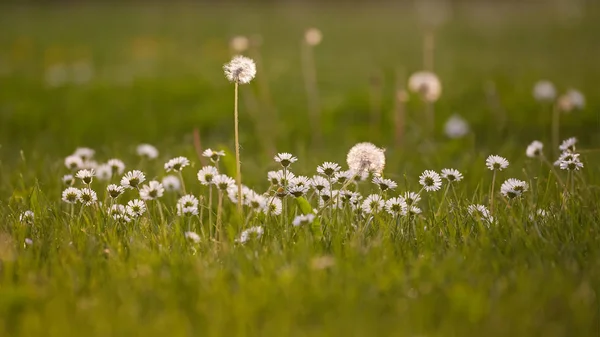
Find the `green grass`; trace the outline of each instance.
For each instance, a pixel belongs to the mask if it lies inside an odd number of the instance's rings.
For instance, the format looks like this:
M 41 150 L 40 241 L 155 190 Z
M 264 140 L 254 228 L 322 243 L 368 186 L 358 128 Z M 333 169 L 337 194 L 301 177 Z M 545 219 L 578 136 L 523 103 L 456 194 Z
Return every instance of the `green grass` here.
M 598 223 L 600 196 L 598 95 L 600 12 L 590 4 L 576 18 L 549 4 L 512 6 L 459 5 L 453 19 L 437 30 L 435 69 L 443 83 L 443 94 L 436 106 L 436 133 L 433 147 L 421 132 L 422 106 L 414 98 L 407 104 L 407 136 L 403 147 L 393 144 L 393 98 L 397 72 L 408 74 L 421 69 L 422 31 L 412 7 L 387 5 L 357 6 L 114 6 L 0 7 L 0 336 L 119 336 L 123 335 L 298 336 L 483 336 L 589 336 L 600 332 L 600 256 Z M 458 168 L 465 176 L 436 215 L 444 190 L 423 194 L 423 215 L 414 219 L 416 233 L 409 233 L 410 221 L 404 217 L 398 225 L 385 213 L 371 221 L 354 221 L 348 212 L 340 212 L 333 222 L 325 211 L 319 225 L 291 228 L 280 217 L 251 216 L 247 225 L 263 225 L 266 234 L 245 244 L 234 243 L 244 225 L 230 200 L 225 200 L 224 223 L 227 235 L 219 244 L 206 236 L 208 217 L 183 219 L 175 215 L 176 194 L 167 194 L 162 199 L 166 220 L 162 223 L 154 202 L 150 213 L 134 224 L 118 225 L 98 209 L 77 207 L 73 219 L 68 206 L 61 202 L 63 159 L 79 146 L 93 147 L 100 162 L 117 156 L 131 169 L 142 169 L 150 180 L 164 177 L 164 161 L 183 154 L 193 161 L 183 172 L 188 192 L 207 198 L 207 191 L 195 178 L 202 165 L 193 148 L 192 128 L 199 128 L 203 146 L 228 151 L 220 169 L 232 177 L 235 173 L 233 155 L 233 87 L 224 78 L 221 67 L 230 57 L 227 40 L 236 34 L 262 35 L 262 66 L 255 81 L 240 90 L 257 102 L 254 110 L 244 98 L 240 107 L 243 182 L 261 194 L 268 189 L 267 171 L 279 169 L 263 140 L 271 139 L 277 151 L 294 153 L 300 160 L 292 166 L 293 173 L 312 176 L 320 163 L 333 160 L 345 166 L 346 151 L 356 143 L 367 140 L 387 149 L 385 176 L 400 184 L 393 194 L 419 190 L 418 177 L 425 169 Z M 532 85 L 541 78 L 551 79 L 562 92 L 572 86 L 586 94 L 587 108 L 562 117 L 561 138 L 576 136 L 585 168 L 575 174 L 573 192 L 565 195 L 546 165 L 525 157 L 525 148 L 534 138 L 543 141 L 550 157 L 550 113 L 531 98 Z M 323 146 L 312 146 L 299 49 L 305 27 L 320 27 L 325 39 L 315 50 L 324 135 Z M 468 215 L 465 207 L 472 203 L 488 204 L 492 175 L 483 164 L 490 153 L 505 156 L 512 164 L 497 176 L 496 189 L 510 176 L 529 182 L 530 188 L 519 200 L 508 203 L 496 192 L 495 224 L 487 226 Z M 80 61 L 92 62 L 95 76 L 89 83 L 51 88 L 44 81 L 44 70 L 52 64 Z M 444 121 L 456 111 L 469 121 L 473 132 L 462 140 L 447 140 L 443 134 Z M 383 101 L 381 123 L 371 126 L 369 90 L 374 75 L 380 80 Z M 143 141 L 156 145 L 162 153 L 157 161 L 140 162 L 134 147 Z M 500 111 L 486 100 L 485 86 L 492 81 L 497 88 Z M 132 83 L 120 84 L 117 74 L 120 69 L 135 69 Z M 287 198 L 288 224 L 300 210 L 294 198 Z M 203 237 L 196 245 L 182 236 L 189 226 Z M 19 215 L 30 208 L 36 215 L 33 225 L 20 223 Z M 528 219 L 539 207 L 549 211 L 554 217 Z M 95 180 L 92 186 L 103 201 L 105 185 Z M 363 196 L 377 191 L 371 183 L 360 184 Z M 328 268 L 317 268 L 322 261 L 334 262 Z M 130 190 L 122 201 L 137 197 Z M 260 85 L 263 78 L 271 95 Z

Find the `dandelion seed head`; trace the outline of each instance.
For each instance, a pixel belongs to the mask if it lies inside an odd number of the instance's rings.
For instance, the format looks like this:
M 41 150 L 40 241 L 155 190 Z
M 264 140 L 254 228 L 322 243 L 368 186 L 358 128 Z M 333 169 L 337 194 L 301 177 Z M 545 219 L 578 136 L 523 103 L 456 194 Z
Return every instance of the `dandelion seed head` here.
M 226 78 L 231 82 L 236 82 L 240 84 L 246 84 L 250 82 L 256 75 L 256 67 L 255 62 L 251 59 L 247 57 L 238 55 L 238 56 L 233 57 L 233 59 L 223 67 Z
M 148 144 L 140 144 L 139 146 L 138 144 L 136 151 L 138 155 L 144 158 L 149 160 L 158 158 L 159 152 L 157 148 L 152 145 Z
M 543 153 L 543 143 L 539 141 L 535 140 L 527 147 L 526 152 L 527 157 L 532 158 L 540 157 Z
M 465 136 L 469 133 L 470 129 L 468 122 L 458 114 L 454 114 L 447 120 L 444 126 L 444 130 L 447 137 L 452 139 L 456 139 L 461 138 Z
M 533 91 L 533 95 L 536 100 L 540 102 L 553 102 L 556 97 L 556 89 L 553 83 L 547 80 L 539 80 L 534 86 Z
M 359 174 L 368 172 L 377 175 L 381 175 L 385 166 L 385 157 L 384 150 L 375 146 L 374 144 L 366 142 L 355 144 L 350 150 L 347 155 L 347 163 L 350 169 Z
M 487 166 L 489 170 L 496 171 L 501 171 L 506 168 L 508 167 L 509 163 L 507 159 L 500 156 L 494 155 L 490 155 L 486 160 L 486 166 Z
M 442 184 L 441 178 L 439 174 L 436 172 L 431 170 L 427 170 L 423 172 L 419 178 L 419 182 L 427 192 L 437 191 L 441 188 Z
M 423 100 L 430 102 L 434 102 L 438 100 L 441 95 L 442 88 L 441 83 L 437 75 L 431 72 L 425 71 L 421 71 L 415 73 L 410 76 L 408 86 L 410 91 L 417 93 L 421 96 Z

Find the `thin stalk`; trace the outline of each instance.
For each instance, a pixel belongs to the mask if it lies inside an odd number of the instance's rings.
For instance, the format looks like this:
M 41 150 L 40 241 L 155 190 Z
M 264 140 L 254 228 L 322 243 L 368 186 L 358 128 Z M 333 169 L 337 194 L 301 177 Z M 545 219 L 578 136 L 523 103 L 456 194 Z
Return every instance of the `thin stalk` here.
M 222 213 L 223 193 L 219 188 L 218 193 L 218 204 L 217 217 L 217 221 L 215 237 L 216 240 L 220 240 L 222 223 Z
M 209 197 L 208 206 L 209 222 L 208 227 L 209 225 L 209 237 L 213 236 L 212 235 L 212 230 L 213 226 L 212 219 L 212 194 L 213 196 L 212 189 L 212 185 L 213 184 L 209 185 Z
M 493 172 L 493 178 L 491 187 L 490 202 L 490 212 L 493 213 L 494 207 L 494 192 L 496 175 L 497 171 L 495 169 Z
M 185 195 L 187 194 L 185 186 L 185 183 L 182 175 L 182 171 L 180 170 L 178 173 L 180 179 L 183 192 L 184 196 Z
M 445 190 L 443 194 L 443 196 L 437 211 L 435 215 L 436 219 L 439 215 L 446 198 L 447 193 L 451 185 L 451 184 L 449 181 L 448 183 Z
M 542 153 L 541 157 L 543 162 L 547 165 L 548 165 L 551 171 L 554 175 L 563 188 L 567 188 L 565 184 L 560 177 L 554 166 Z
M 158 208 L 159 212 L 160 219 L 161 221 L 161 225 L 164 225 L 165 221 L 164 220 L 164 215 L 162 209 L 162 205 L 158 199 L 156 199 L 156 204 Z
M 319 96 L 316 81 L 316 70 L 313 53 L 313 47 L 311 46 L 303 40 L 301 47 L 302 51 L 302 60 L 304 80 L 308 103 L 309 119 L 312 132 L 310 133 L 314 136 L 312 144 L 319 145 L 322 140 L 321 122 Z
M 242 213 L 242 197 L 241 167 L 240 156 L 239 133 L 239 129 L 238 122 L 239 124 L 238 109 L 238 82 L 236 81 L 234 85 L 235 90 L 234 101 L 234 122 L 235 144 L 236 166 L 236 181 L 238 189 L 237 207 L 240 214 Z
M 423 66 L 425 70 L 433 71 L 434 65 L 435 38 L 434 34 L 432 29 L 428 29 L 425 33 L 423 41 Z

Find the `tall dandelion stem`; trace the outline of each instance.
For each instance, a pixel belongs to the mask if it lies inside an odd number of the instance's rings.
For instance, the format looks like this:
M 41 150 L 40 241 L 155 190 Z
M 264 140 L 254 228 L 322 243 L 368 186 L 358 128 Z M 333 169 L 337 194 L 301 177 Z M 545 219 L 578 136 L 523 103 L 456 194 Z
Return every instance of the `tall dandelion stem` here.
M 234 114 L 235 126 L 234 130 L 235 136 L 235 144 L 236 166 L 236 181 L 238 189 L 238 193 L 237 204 L 238 211 L 241 215 L 242 209 L 242 194 L 241 171 L 240 153 L 239 136 L 239 130 L 238 121 L 239 121 L 238 114 L 238 84 L 237 80 L 234 84 L 235 91 L 234 104 Z

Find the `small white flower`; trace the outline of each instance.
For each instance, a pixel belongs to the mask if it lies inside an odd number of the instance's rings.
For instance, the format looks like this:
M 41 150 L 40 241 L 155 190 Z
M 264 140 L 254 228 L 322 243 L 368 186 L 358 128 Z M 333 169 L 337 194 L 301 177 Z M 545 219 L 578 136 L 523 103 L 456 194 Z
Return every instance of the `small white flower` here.
M 151 181 L 146 185 L 142 186 L 142 187 L 139 192 L 140 194 L 141 199 L 146 200 L 154 200 L 159 198 L 163 196 L 164 192 L 164 188 L 162 184 L 160 182 L 156 181 Z
M 119 204 L 115 204 L 109 208 L 108 214 L 115 220 L 117 221 L 121 221 L 127 223 L 131 221 L 131 217 L 129 213 L 128 215 L 127 208 L 123 205 Z
M 244 36 L 234 36 L 230 41 L 230 47 L 234 52 L 241 53 L 247 50 L 250 44 L 250 42 L 248 38 Z
M 221 174 L 214 177 L 213 180 L 214 185 L 219 189 L 223 191 L 227 191 L 230 187 L 235 186 L 235 180 L 227 175 Z
M 467 209 L 468 213 L 478 221 L 485 221 L 489 223 L 493 223 L 494 222 L 494 218 L 492 217 L 490 212 L 486 206 L 479 204 L 472 204 L 467 207 Z
M 219 173 L 216 167 L 212 166 L 206 166 L 199 170 L 199 171 L 197 175 L 198 179 L 201 183 L 203 185 L 209 185 L 214 183 L 214 178 L 219 175 Z
M 19 219 L 20 222 L 26 224 L 33 224 L 34 220 L 34 214 L 31 210 L 27 210 L 20 214 Z
M 292 222 L 292 225 L 297 227 L 298 226 L 306 225 L 310 224 L 314 221 L 315 217 L 315 215 L 311 213 L 304 215 L 300 215 L 296 216 Z
M 194 196 L 189 194 L 183 196 L 178 200 L 177 205 L 177 212 L 178 216 L 193 215 L 198 215 L 198 207 L 199 203 L 198 199 Z
M 135 200 L 131 200 L 127 203 L 126 210 L 127 213 L 130 217 L 135 218 L 142 216 L 146 211 L 146 206 L 144 202 L 142 200 L 138 199 L 133 199 Z
M 90 206 L 96 203 L 97 201 L 97 196 L 96 192 L 89 188 L 82 188 L 78 197 L 78 201 L 84 205 L 86 206 Z
M 155 146 L 148 144 L 140 144 L 139 146 L 138 144 L 136 151 L 138 155 L 146 159 L 155 159 L 159 156 L 159 152 Z
M 486 160 L 486 166 L 487 166 L 489 170 L 495 171 L 496 170 L 501 171 L 506 168 L 507 168 L 509 164 L 508 160 L 502 157 L 495 155 L 490 155 Z
M 282 211 L 282 203 L 281 199 L 277 198 L 270 198 L 267 202 L 264 209 L 263 210 L 265 214 L 276 215 L 280 215 Z
M 442 87 L 439 79 L 436 74 L 426 71 L 421 71 L 415 73 L 410 76 L 408 86 L 410 91 L 417 93 L 421 96 L 423 100 L 430 102 L 434 102 L 438 100 L 441 95 Z
M 403 214 L 405 214 L 408 207 L 408 205 L 403 198 L 398 197 L 396 198 L 392 198 L 386 201 L 385 204 L 385 209 L 389 214 L 393 216 L 397 216 Z
M 251 207 L 252 209 L 256 211 L 261 210 L 265 208 L 267 202 L 267 198 L 257 193 L 252 193 L 248 196 L 247 201 L 247 206 Z
M 322 40 L 322 34 L 320 30 L 318 29 L 313 27 L 313 28 L 306 29 L 304 38 L 306 43 L 310 46 L 315 46 L 319 44 Z
M 178 192 L 181 188 L 181 183 L 178 177 L 173 175 L 166 175 L 162 180 L 162 184 L 164 187 L 166 191 L 173 192 Z
M 271 183 L 277 186 L 287 186 L 291 184 L 291 182 L 295 177 L 295 175 L 290 171 L 286 171 L 280 170 L 278 171 L 270 171 L 268 174 L 268 178 Z
M 535 140 L 527 147 L 526 152 L 527 157 L 533 158 L 540 157 L 543 153 L 543 143 L 539 141 Z
M 288 193 L 292 195 L 297 198 L 302 196 L 306 194 L 308 192 L 309 188 L 309 186 L 307 185 L 293 185 L 289 187 L 288 188 Z
M 95 169 L 99 166 L 97 162 L 93 160 L 86 160 L 84 161 L 83 162 L 83 166 L 80 168 L 85 169 L 89 169 L 87 170 Z
M 363 210 L 362 209 L 363 196 L 358 193 L 356 193 L 351 196 L 349 201 L 351 206 L 353 210 L 358 212 Z
M 436 191 L 440 189 L 442 185 L 442 182 L 440 176 L 437 172 L 431 170 L 427 170 L 423 172 L 419 178 L 419 182 L 423 187 L 426 191 L 430 192 L 432 191 Z
M 249 58 L 242 56 L 237 55 L 231 61 L 223 66 L 223 68 L 226 78 L 231 82 L 236 82 L 240 84 L 246 84 L 250 82 L 256 75 L 256 66 L 253 60 Z
M 82 180 L 83 183 L 87 185 L 91 184 L 95 175 L 95 170 L 93 169 L 89 170 L 85 169 L 81 170 L 80 170 L 76 173 L 76 177 Z
M 198 243 L 201 241 L 200 237 L 197 233 L 189 231 L 188 231 L 184 233 L 184 237 L 189 240 L 193 242 L 194 243 Z
M 401 197 L 409 206 L 414 205 L 415 205 L 421 200 L 421 196 L 418 194 L 414 192 L 404 192 L 406 193 L 402 196 Z
M 164 167 L 167 172 L 173 171 L 176 172 L 181 172 L 182 169 L 186 167 L 190 164 L 190 161 L 185 157 L 181 156 L 172 159 L 165 163 Z
M 363 142 L 355 145 L 350 149 L 347 155 L 347 163 L 350 169 L 358 174 L 367 173 L 365 172 L 372 173 L 376 175 L 381 175 L 385 166 L 385 157 L 384 150 L 371 143 Z
M 85 147 L 78 147 L 73 154 L 74 155 L 80 157 L 84 162 L 90 160 L 94 157 L 95 154 L 95 150 Z
M 414 216 L 418 215 L 422 213 L 422 211 L 419 207 L 412 205 L 411 205 L 406 208 L 402 215 L 407 216 Z
M 568 96 L 573 107 L 577 109 L 584 109 L 586 104 L 586 100 L 584 95 L 579 91 L 574 89 L 571 89 L 567 91 L 566 95 Z
M 339 197 L 340 191 L 338 190 L 325 190 L 318 196 L 320 196 L 319 203 L 319 207 L 320 209 L 328 207 L 332 208 L 343 209 L 343 200 Z
M 214 151 L 211 149 L 205 149 L 207 150 L 203 151 L 202 156 L 209 158 L 213 163 L 217 163 L 220 159 L 220 157 L 224 157 L 225 156 L 225 152 L 223 150 L 219 151 Z
M 528 190 L 528 185 L 526 182 L 512 178 L 508 178 L 501 186 L 501 194 L 507 198 L 512 199 L 517 197 Z
M 442 177 L 450 182 L 458 182 L 462 180 L 464 176 L 458 171 L 459 170 L 446 168 L 441 170 L 441 175 Z
M 72 186 L 75 180 L 73 175 L 69 174 L 62 176 L 62 181 L 65 185 L 70 186 Z
M 296 162 L 297 158 L 291 154 L 289 153 L 278 153 L 274 158 L 275 161 L 281 164 L 281 166 L 285 168 L 290 166 L 291 164 Z
M 453 114 L 446 122 L 444 128 L 445 133 L 448 137 L 452 139 L 456 139 L 461 138 L 468 134 L 470 130 L 468 122 L 458 114 Z
M 237 185 L 232 185 L 228 187 L 227 191 L 228 197 L 232 203 L 237 203 L 238 199 L 237 197 L 238 195 L 238 190 Z M 242 185 L 242 204 L 244 205 L 248 205 L 248 200 L 252 194 L 256 194 L 256 192 L 244 185 Z
M 385 205 L 385 200 L 378 194 L 372 194 L 365 198 L 362 204 L 362 209 L 364 213 L 371 214 L 376 214 L 380 212 L 384 209 Z
M 315 189 L 316 191 L 320 192 L 327 189 L 330 189 L 330 185 L 328 180 L 322 176 L 314 175 L 316 176 L 313 176 L 310 183 L 311 187 Z
M 533 95 L 536 100 L 542 102 L 553 102 L 556 97 L 556 89 L 553 83 L 549 81 L 545 80 L 541 80 L 536 83 L 533 90 Z
M 348 170 L 344 171 L 339 171 L 334 174 L 333 179 L 333 183 L 338 183 L 336 184 L 344 185 L 350 180 L 355 178 L 355 173 L 351 170 Z
M 113 176 L 114 175 L 121 175 L 123 174 L 125 169 L 125 165 L 124 162 L 118 159 L 113 159 L 115 158 L 108 160 L 107 165 L 109 165 L 111 167 Z
M 122 186 L 114 184 L 111 184 L 107 186 L 107 191 L 110 197 L 110 198 L 114 199 L 118 198 L 121 194 L 123 194 L 125 190 Z
M 131 188 L 135 189 L 145 181 L 145 177 L 144 173 L 138 170 L 134 170 L 126 173 L 122 178 L 120 182 L 123 187 L 127 189 Z
M 337 163 L 329 162 L 324 162 L 323 164 L 317 167 L 317 173 L 321 174 L 330 178 L 334 176 L 335 173 L 341 170 L 341 168 Z
M 242 243 L 246 243 L 250 238 L 260 239 L 264 232 L 264 230 L 262 226 L 256 226 L 247 229 L 243 231 L 238 239 L 236 239 L 236 242 Z
M 305 176 L 296 176 L 291 179 L 290 180 L 289 182 L 291 186 L 306 186 L 310 187 L 311 185 L 311 179 Z
M 377 185 L 382 190 L 380 191 L 384 192 L 388 190 L 392 190 L 396 188 L 397 187 L 397 183 L 389 179 L 385 179 L 381 177 L 377 176 L 373 178 L 372 182 Z
M 27 244 L 28 246 L 33 245 L 33 240 L 30 238 L 25 238 L 24 242 L 26 246 Z
M 71 187 L 67 187 L 62 193 L 62 200 L 67 203 L 71 204 L 75 204 L 78 200 L 81 193 L 81 191 L 77 188 Z
M 579 158 L 579 154 L 573 153 L 567 153 L 567 155 L 562 155 L 560 156 L 564 159 L 559 159 L 559 165 L 560 169 L 565 170 L 573 171 L 574 170 L 579 170 L 584 167 L 583 163 L 581 162 Z
M 67 168 L 74 171 L 83 168 L 84 164 L 82 159 L 79 156 L 73 155 L 66 157 L 64 163 Z
M 113 172 L 112 167 L 107 164 L 100 164 L 96 169 L 96 177 L 101 181 L 108 181 L 112 178 Z
M 575 146 L 577 142 L 577 140 L 574 136 L 563 141 L 559 147 L 560 150 L 564 152 L 575 152 Z

